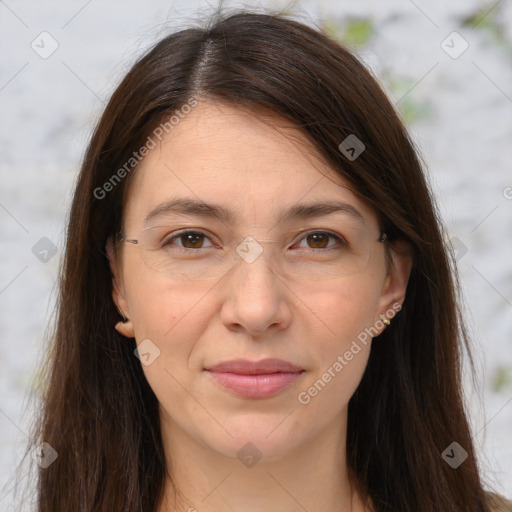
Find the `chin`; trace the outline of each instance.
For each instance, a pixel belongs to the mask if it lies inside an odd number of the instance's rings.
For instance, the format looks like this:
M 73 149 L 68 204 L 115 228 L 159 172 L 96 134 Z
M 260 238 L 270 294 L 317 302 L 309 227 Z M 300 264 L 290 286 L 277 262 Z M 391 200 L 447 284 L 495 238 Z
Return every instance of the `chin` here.
M 209 435 L 202 441 L 219 454 L 230 459 L 238 459 L 249 467 L 253 464 L 256 459 L 266 462 L 276 461 L 287 456 L 298 444 L 296 427 L 293 433 L 291 429 L 292 425 L 283 420 L 288 413 L 283 414 L 279 418 L 275 416 L 262 417 L 261 414 L 245 414 L 240 418 L 232 418 L 225 426 L 231 436 L 227 434 L 213 438 Z

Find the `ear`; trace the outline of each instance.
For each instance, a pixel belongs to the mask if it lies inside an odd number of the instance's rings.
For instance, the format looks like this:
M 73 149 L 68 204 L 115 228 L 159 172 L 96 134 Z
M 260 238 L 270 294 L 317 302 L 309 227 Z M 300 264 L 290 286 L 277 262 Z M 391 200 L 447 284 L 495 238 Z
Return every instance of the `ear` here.
M 408 245 L 404 242 L 399 242 L 390 247 L 390 256 L 392 261 L 390 262 L 388 274 L 385 279 L 382 289 L 377 308 L 375 322 L 379 319 L 383 320 L 385 318 L 391 321 L 394 315 L 400 310 L 405 299 L 407 286 L 412 267 L 412 257 Z
M 115 325 L 115 329 L 121 334 L 129 338 L 134 338 L 134 330 L 132 321 L 129 318 L 129 310 L 127 301 L 125 296 L 125 292 L 122 274 L 117 262 L 113 245 L 112 237 L 108 237 L 106 248 L 107 254 L 113 278 L 112 283 L 112 297 L 115 304 L 124 321 L 120 321 Z

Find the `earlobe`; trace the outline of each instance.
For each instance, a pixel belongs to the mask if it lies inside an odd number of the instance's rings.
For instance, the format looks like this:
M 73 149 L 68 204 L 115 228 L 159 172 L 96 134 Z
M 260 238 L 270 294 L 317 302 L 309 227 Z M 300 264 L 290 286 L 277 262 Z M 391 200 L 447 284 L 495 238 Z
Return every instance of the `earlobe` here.
M 118 322 L 115 326 L 115 328 L 119 333 L 128 338 L 134 338 L 134 331 L 132 322 L 129 320 L 125 320 L 127 321 L 122 321 Z
M 119 268 L 118 268 L 113 244 L 112 237 L 109 237 L 106 245 L 106 249 L 112 275 L 112 298 L 120 314 L 124 319 L 115 325 L 115 329 L 121 334 L 129 338 L 134 338 L 134 330 L 132 321 L 128 317 L 129 313 L 128 306 L 125 296 L 121 273 Z

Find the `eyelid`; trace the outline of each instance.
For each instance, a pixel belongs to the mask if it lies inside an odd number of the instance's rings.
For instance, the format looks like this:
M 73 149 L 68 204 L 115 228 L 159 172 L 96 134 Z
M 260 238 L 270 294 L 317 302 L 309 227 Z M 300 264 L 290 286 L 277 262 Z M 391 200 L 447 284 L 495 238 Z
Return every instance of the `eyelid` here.
M 177 231 L 173 231 L 164 237 L 164 238 L 161 242 L 168 241 L 178 238 L 182 235 L 189 233 L 200 234 L 211 240 L 212 244 L 215 244 L 213 235 L 210 234 L 205 230 L 201 228 L 184 228 Z
M 297 242 L 294 242 L 293 245 L 298 242 L 302 242 L 308 235 L 318 233 L 322 233 L 327 235 L 337 240 L 338 243 L 342 245 L 349 245 L 349 244 L 345 237 L 339 233 L 326 229 L 317 228 L 315 229 L 304 231 L 300 233 L 298 239 L 297 237 Z
M 329 229 L 316 228 L 314 229 L 308 229 L 299 233 L 292 243 L 292 246 L 299 242 L 305 240 L 308 235 L 319 233 L 323 233 L 335 239 L 340 245 L 348 245 L 348 242 L 344 236 Z M 182 235 L 189 233 L 199 234 L 204 236 L 210 240 L 213 244 L 217 243 L 214 240 L 214 236 L 208 233 L 208 231 L 202 228 L 192 228 L 184 228 L 170 233 L 161 241 L 170 241 L 180 237 Z

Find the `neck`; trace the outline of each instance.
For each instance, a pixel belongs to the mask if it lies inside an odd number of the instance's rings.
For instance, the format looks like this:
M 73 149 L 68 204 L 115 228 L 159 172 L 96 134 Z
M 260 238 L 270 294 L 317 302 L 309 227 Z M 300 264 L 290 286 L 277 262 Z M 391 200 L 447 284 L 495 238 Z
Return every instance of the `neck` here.
M 346 463 L 346 411 L 340 428 L 326 428 L 283 456 L 276 457 L 266 456 L 251 465 L 250 456 L 245 464 L 238 458 L 225 456 L 193 439 L 168 417 L 162 415 L 161 427 L 169 474 L 172 473 L 172 482 L 168 475 L 165 484 L 163 498 L 157 510 L 161 512 L 187 511 L 212 512 L 235 510 L 246 512 L 274 511 L 289 512 L 320 510 L 327 512 L 361 512 L 365 510 L 359 498 L 350 485 Z M 251 447 L 246 451 L 251 455 Z

